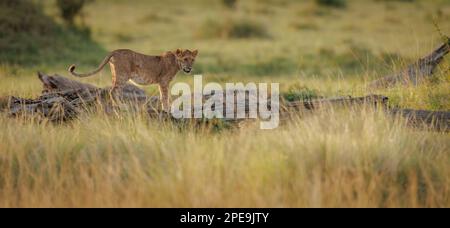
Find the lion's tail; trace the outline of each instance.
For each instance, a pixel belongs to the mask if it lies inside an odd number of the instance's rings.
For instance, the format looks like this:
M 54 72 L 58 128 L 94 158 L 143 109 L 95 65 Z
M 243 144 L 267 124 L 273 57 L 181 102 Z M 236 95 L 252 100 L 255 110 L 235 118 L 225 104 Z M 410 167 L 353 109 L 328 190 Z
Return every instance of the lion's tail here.
M 111 53 L 107 55 L 99 66 L 98 68 L 91 72 L 82 74 L 80 73 L 76 73 L 75 70 L 76 66 L 74 64 L 70 66 L 68 70 L 73 76 L 80 77 L 88 77 L 92 75 L 96 74 L 101 71 L 104 67 L 109 61 L 110 59 L 114 54 L 114 52 L 111 52 Z

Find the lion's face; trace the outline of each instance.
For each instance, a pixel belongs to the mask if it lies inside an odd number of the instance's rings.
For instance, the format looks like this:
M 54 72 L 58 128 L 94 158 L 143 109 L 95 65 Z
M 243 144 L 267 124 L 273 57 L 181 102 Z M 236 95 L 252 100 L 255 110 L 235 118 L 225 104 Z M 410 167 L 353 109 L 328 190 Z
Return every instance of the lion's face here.
M 176 54 L 177 61 L 179 65 L 181 70 L 187 74 L 191 73 L 195 59 L 198 53 L 198 51 L 196 50 L 192 51 L 188 50 L 185 50 L 177 49 L 175 54 Z

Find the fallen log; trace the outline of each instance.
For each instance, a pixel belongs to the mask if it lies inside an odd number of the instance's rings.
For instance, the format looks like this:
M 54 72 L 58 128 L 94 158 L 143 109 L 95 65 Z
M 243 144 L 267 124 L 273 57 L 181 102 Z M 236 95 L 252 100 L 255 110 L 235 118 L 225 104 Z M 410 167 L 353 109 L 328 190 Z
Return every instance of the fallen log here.
M 9 114 L 13 116 L 23 115 L 38 116 L 44 117 L 51 121 L 64 121 L 72 119 L 77 116 L 78 112 L 74 105 L 74 101 L 70 101 L 61 96 L 57 96 L 45 98 L 35 99 L 28 99 L 20 98 L 12 96 L 8 98 L 9 108 Z
M 73 93 L 77 94 L 83 98 L 92 98 L 89 96 L 108 95 L 112 87 L 99 88 L 90 84 L 84 83 L 69 79 L 65 77 L 59 75 L 55 75 L 51 76 L 38 72 L 38 77 L 42 83 L 43 87 L 42 94 L 53 94 L 64 93 L 68 94 Z M 147 96 L 144 90 L 140 89 L 140 88 L 129 83 L 127 83 L 121 91 L 120 98 L 124 100 L 133 100 L 146 101 L 147 99 L 151 99 L 151 97 Z
M 39 72 L 38 77 L 42 83 L 43 88 L 42 93 L 39 97 L 32 99 L 21 98 L 13 96 L 4 97 L 0 99 L 0 110 L 7 110 L 8 114 L 12 116 L 26 115 L 43 117 L 51 121 L 64 121 L 72 119 L 76 117 L 80 111 L 85 110 L 88 106 L 97 105 L 107 112 L 112 112 L 115 105 L 110 95 L 110 87 L 103 88 L 99 88 L 90 84 L 84 83 L 69 79 L 65 77 L 57 75 L 50 76 Z M 145 105 L 145 107 L 157 107 L 157 100 L 153 97 L 147 96 L 143 90 L 131 84 L 127 84 L 124 88 L 122 92 L 115 97 L 122 104 L 129 104 L 129 107 L 136 107 L 139 105 Z
M 415 110 L 411 109 L 405 109 L 391 108 L 386 110 L 387 113 L 395 116 L 400 115 L 406 120 L 408 125 L 413 127 L 424 128 L 422 127 L 430 128 L 435 130 L 444 131 L 450 131 L 450 112 L 440 111 Z
M 89 84 L 76 81 L 57 75 L 50 76 L 39 72 L 38 76 L 41 81 L 43 86 L 42 95 L 34 99 L 30 99 L 20 98 L 12 96 L 0 98 L 0 110 L 5 111 L 12 116 L 30 115 L 43 117 L 51 121 L 68 121 L 76 117 L 90 106 L 99 106 L 108 113 L 112 113 L 114 109 L 126 107 L 129 110 L 135 110 L 147 112 L 151 117 L 160 116 L 160 106 L 159 97 L 155 97 L 147 96 L 143 90 L 129 83 L 124 89 L 123 92 L 116 97 L 120 105 L 117 106 L 109 94 L 110 87 L 100 88 Z M 450 128 L 450 112 L 436 112 L 420 110 L 389 108 L 388 103 L 388 97 L 380 95 L 370 95 L 362 97 L 342 97 L 326 99 L 318 99 L 288 102 L 281 102 L 280 107 L 280 114 L 282 118 L 288 118 L 293 114 L 305 111 L 312 112 L 329 108 L 344 107 L 351 107 L 368 106 L 383 109 L 387 114 L 395 116 L 399 115 L 408 121 L 409 126 L 427 126 L 432 129 L 448 131 Z M 235 101 L 234 106 L 227 107 L 226 102 L 226 98 L 223 99 L 223 115 L 230 111 L 235 113 L 238 108 L 244 109 L 247 117 L 250 111 L 249 96 L 243 101 L 237 102 L 236 93 L 234 97 Z M 238 121 L 243 119 L 235 116 L 224 120 L 228 121 Z M 271 108 L 270 100 L 263 104 Z M 202 96 L 203 100 L 209 99 L 211 96 Z M 262 105 L 260 102 L 255 105 Z
M 381 78 L 373 81 L 368 84 L 368 88 L 372 89 L 383 88 L 387 88 L 392 87 L 398 84 L 407 85 L 409 84 L 416 85 L 418 84 L 426 78 L 432 76 L 435 71 L 436 67 L 441 63 L 443 59 L 450 51 L 450 38 L 447 38 L 447 42 L 446 42 L 441 45 L 431 53 L 425 57 L 421 58 L 416 62 L 408 66 L 403 70 L 392 75 L 388 75 Z
M 299 112 L 321 110 L 325 108 L 348 107 L 354 107 L 363 105 L 381 109 L 388 115 L 395 117 L 400 116 L 405 120 L 408 126 L 416 128 L 423 128 L 440 131 L 450 131 L 450 112 L 446 111 L 436 111 L 420 110 L 408 109 L 392 108 L 388 106 L 388 97 L 380 95 L 370 95 L 362 97 L 344 97 L 328 99 L 322 99 L 306 101 L 299 101 L 289 102 L 285 104 L 286 108 L 285 113 L 281 113 L 282 117 L 291 114 L 295 114 Z
M 388 97 L 380 95 L 369 95 L 362 97 L 350 97 L 352 96 L 334 98 L 326 99 L 315 99 L 311 100 L 299 101 L 287 102 L 285 106 L 289 110 L 293 109 L 298 111 L 305 110 L 315 110 L 322 109 L 326 107 L 335 106 L 346 107 L 358 105 L 369 105 L 373 107 L 378 107 L 387 108 L 388 102 Z

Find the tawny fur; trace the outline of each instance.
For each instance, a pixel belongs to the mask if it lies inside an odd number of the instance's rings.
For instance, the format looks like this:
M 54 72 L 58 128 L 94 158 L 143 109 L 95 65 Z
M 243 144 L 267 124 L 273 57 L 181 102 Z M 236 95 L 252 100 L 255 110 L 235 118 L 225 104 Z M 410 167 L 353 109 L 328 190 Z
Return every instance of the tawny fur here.
M 191 51 L 178 49 L 174 52 L 169 51 L 157 56 L 146 55 L 126 49 L 120 49 L 114 51 L 107 55 L 103 61 L 97 69 L 89 73 L 81 74 L 75 72 L 75 65 L 71 65 L 69 68 L 69 72 L 73 75 L 79 77 L 87 77 L 95 74 L 101 71 L 107 63 L 109 63 L 112 75 L 113 92 L 122 89 L 130 79 L 134 82 L 141 85 L 159 84 L 160 96 L 164 111 L 170 111 L 169 90 L 170 83 L 179 71 L 182 70 L 186 73 L 190 73 L 198 52 L 197 50 Z

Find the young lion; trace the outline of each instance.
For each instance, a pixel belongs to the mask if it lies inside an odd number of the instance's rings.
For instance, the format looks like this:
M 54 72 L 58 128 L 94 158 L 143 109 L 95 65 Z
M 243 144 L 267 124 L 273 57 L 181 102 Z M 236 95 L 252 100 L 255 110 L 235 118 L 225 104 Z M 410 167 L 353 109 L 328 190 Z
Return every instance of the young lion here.
M 101 71 L 108 62 L 109 62 L 112 75 L 113 92 L 117 90 L 121 90 L 128 80 L 131 80 L 138 84 L 144 85 L 153 84 L 159 84 L 160 96 L 162 102 L 163 110 L 167 112 L 170 111 L 169 98 L 169 87 L 170 81 L 174 78 L 178 71 L 182 70 L 188 74 L 192 71 L 193 65 L 198 52 L 197 50 L 191 51 L 178 49 L 174 52 L 168 51 L 159 56 L 151 56 L 138 53 L 131 50 L 121 49 L 110 52 L 109 56 L 108 54 L 98 68 L 90 73 L 82 74 L 74 72 L 76 66 L 72 64 L 69 68 L 69 72 L 73 75 L 79 77 L 87 77 L 95 74 Z

